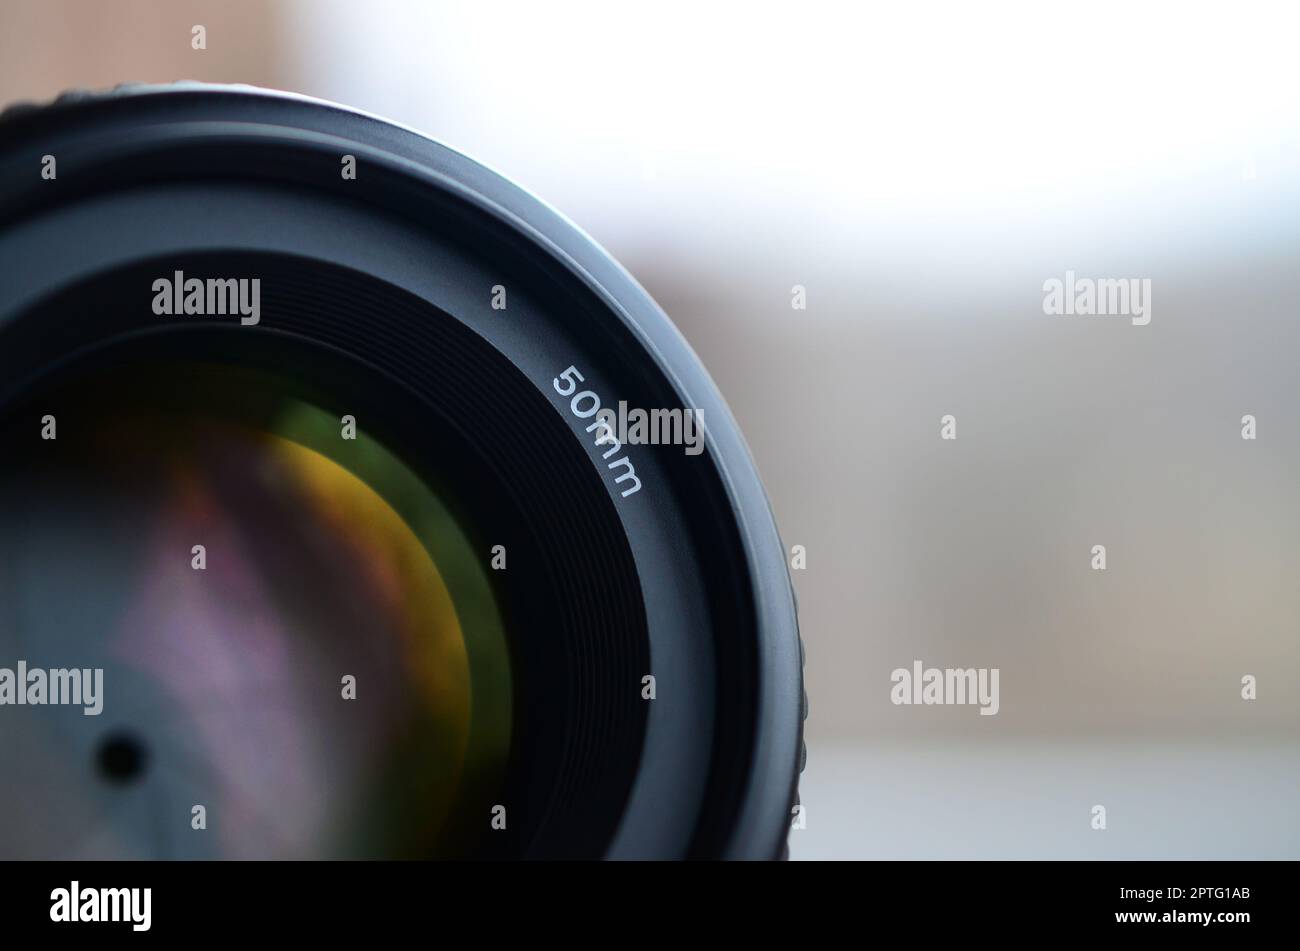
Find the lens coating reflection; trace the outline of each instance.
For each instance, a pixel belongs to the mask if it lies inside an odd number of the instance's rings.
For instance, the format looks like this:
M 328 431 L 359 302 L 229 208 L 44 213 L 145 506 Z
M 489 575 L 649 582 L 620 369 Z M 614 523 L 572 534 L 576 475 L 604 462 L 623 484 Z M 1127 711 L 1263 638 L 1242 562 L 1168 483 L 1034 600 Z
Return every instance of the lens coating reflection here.
M 511 740 L 511 674 L 503 626 L 480 556 L 437 491 L 357 422 L 352 440 L 346 419 L 310 403 L 288 379 L 239 368 L 174 364 L 113 371 L 62 388 L 4 422 L 5 445 L 23 447 L 0 465 L 0 667 L 104 668 L 104 713 L 85 717 L 81 707 L 6 706 L 0 753 L 14 781 L 0 786 L 0 853 L 8 857 L 409 857 L 457 853 L 504 770 Z M 32 427 L 46 412 L 56 419 L 57 438 L 40 441 Z

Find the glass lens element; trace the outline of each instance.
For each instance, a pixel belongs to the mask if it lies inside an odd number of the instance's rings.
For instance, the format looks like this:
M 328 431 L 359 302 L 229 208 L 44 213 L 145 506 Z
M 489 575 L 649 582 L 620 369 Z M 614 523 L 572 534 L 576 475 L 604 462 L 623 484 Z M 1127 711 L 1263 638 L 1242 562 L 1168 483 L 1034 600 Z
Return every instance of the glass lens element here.
M 242 368 L 174 364 L 104 373 L 50 393 L 0 424 L 7 455 L 0 463 L 0 670 L 82 670 L 88 694 L 102 669 L 97 716 L 86 705 L 31 703 L 0 706 L 0 759 L 10 780 L 0 786 L 0 853 L 8 857 L 220 857 L 265 858 L 412 857 L 458 853 L 487 813 L 482 803 L 501 780 L 511 740 L 511 672 L 503 624 L 479 553 L 433 486 L 367 433 L 366 422 L 320 409 L 282 378 Z

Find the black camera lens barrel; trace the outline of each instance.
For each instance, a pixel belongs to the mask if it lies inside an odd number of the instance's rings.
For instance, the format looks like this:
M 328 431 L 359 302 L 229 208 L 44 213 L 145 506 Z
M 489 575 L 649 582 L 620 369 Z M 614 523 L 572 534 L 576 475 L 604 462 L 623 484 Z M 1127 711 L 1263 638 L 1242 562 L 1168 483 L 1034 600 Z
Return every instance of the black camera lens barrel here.
M 568 220 L 494 172 L 406 128 L 325 102 L 246 87 L 185 83 L 68 95 L 46 106 L 13 108 L 0 117 L 0 426 L 7 441 L 38 433 L 43 405 L 96 406 L 121 395 L 123 419 L 150 412 L 151 394 L 175 414 L 236 413 L 240 425 L 282 425 L 286 406 L 311 405 L 327 416 L 347 412 L 432 487 L 485 565 L 498 541 L 511 553 L 507 571 L 484 570 L 509 643 L 511 751 L 494 792 L 468 790 L 449 808 L 476 832 L 459 836 L 446 854 L 635 858 L 771 858 L 783 855 L 803 759 L 802 654 L 785 552 L 748 449 L 721 395 L 680 333 L 633 278 Z M 615 454 L 592 437 L 593 407 L 690 408 L 703 420 L 704 452 L 691 456 L 679 445 L 621 445 Z M 259 280 L 258 320 L 155 314 L 153 282 L 174 276 Z M 486 809 L 499 800 L 520 808 L 508 835 L 494 835 Z M 467 577 L 439 561 L 461 614 Z M 75 411 L 59 440 L 92 439 Z M 356 473 L 374 462 L 343 455 L 338 465 Z M 486 654 L 466 628 L 470 664 Z M 654 676 L 654 699 L 644 697 L 643 675 Z

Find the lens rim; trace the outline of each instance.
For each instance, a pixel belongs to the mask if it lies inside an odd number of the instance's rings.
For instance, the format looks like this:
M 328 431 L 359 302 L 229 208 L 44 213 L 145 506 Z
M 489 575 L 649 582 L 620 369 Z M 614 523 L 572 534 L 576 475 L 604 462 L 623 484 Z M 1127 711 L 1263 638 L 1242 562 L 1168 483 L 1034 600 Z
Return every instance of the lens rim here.
M 19 113 L 5 120 L 6 144 L 0 151 L 0 205 L 13 223 L 83 197 L 78 173 L 166 142 L 173 146 L 219 134 L 270 148 L 292 142 L 334 157 L 329 169 L 336 176 L 339 150 L 351 151 L 368 171 L 380 168 L 409 182 L 414 192 L 440 193 L 464 208 L 467 216 L 513 234 L 541 272 L 560 270 L 600 303 L 601 321 L 615 323 L 681 405 L 702 409 L 708 422 L 708 458 L 724 490 L 748 579 L 753 621 L 753 693 L 752 730 L 741 738 L 746 774 L 715 818 L 726 826 L 711 832 L 709 853 L 738 858 L 767 858 L 779 853 L 786 839 L 801 753 L 804 703 L 796 614 L 784 550 L 749 451 L 721 395 L 680 333 L 636 281 L 577 227 L 536 198 L 476 162 L 413 131 L 357 111 L 305 97 L 244 87 L 181 84 L 167 87 L 131 86 L 109 96 L 72 99 L 43 110 Z M 39 168 L 39 157 L 53 135 L 61 141 L 59 193 L 31 186 L 20 170 Z M 660 799 L 675 778 L 643 769 L 629 804 L 629 814 Z M 644 854 L 646 842 L 626 825 L 607 853 L 612 856 Z M 24 307 L 6 299 L 0 318 Z

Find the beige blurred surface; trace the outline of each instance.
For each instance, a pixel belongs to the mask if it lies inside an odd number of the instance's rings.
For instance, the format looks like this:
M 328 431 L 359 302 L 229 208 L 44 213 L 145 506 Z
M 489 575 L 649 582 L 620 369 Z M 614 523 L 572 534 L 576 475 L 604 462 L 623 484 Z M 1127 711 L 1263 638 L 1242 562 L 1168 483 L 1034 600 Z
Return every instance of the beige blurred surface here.
M 1185 5 L 939 6 L 669 6 L 344 3 L 81 3 L 8 0 L 0 14 L 0 99 L 42 98 L 68 86 L 185 78 L 249 82 L 335 99 L 400 120 L 469 153 L 536 191 L 600 240 L 653 292 L 703 357 L 741 422 L 767 484 L 786 543 L 807 546 L 807 569 L 795 575 L 808 654 L 811 824 L 830 822 L 794 855 L 834 855 L 834 829 L 852 829 L 845 853 L 893 857 L 975 855 L 1002 834 L 1000 855 L 1107 855 L 1087 836 L 1087 806 L 1105 795 L 1146 819 L 1143 834 L 1113 849 L 1121 856 L 1300 856 L 1294 792 L 1300 753 L 1300 325 L 1300 76 L 1291 47 L 1296 14 L 1283 4 L 1207 10 Z M 1001 713 L 985 718 L 969 707 L 900 707 L 889 703 L 890 671 L 912 665 L 1001 668 Z M 1150 278 L 1152 323 L 1044 315 L 1041 284 L 1072 269 L 1081 276 Z M 945 805 L 907 792 L 944 786 L 975 773 L 975 799 L 955 795 L 946 823 L 1034 801 L 1039 830 L 995 824 L 965 843 L 910 847 L 879 824 L 882 815 L 919 826 Z M 1197 824 L 1195 800 L 1162 825 L 1150 818 L 1180 790 L 1250 823 L 1246 834 Z M 189 49 L 192 23 L 208 25 L 208 50 Z M 1092 545 L 1107 546 L 1108 570 L 1090 570 Z M 1240 439 L 1242 415 L 1258 417 L 1259 439 Z M 1258 677 L 1258 700 L 1241 700 L 1240 678 Z M 958 439 L 939 439 L 942 415 L 957 417 Z M 807 310 L 791 309 L 792 286 L 807 287 Z
M 804 827 L 791 830 L 791 858 L 797 860 L 1116 860 L 1295 859 L 1300 831 L 1294 808 L 1300 765 L 1295 748 L 1272 743 L 1219 744 L 1180 740 L 1146 744 L 1112 738 L 1102 741 L 1079 740 L 1064 744 L 1036 740 L 998 741 L 976 745 L 932 740 L 921 744 L 824 742 L 810 761 L 803 787 L 807 810 Z M 1094 805 L 1106 807 L 1106 830 L 1093 830 L 1090 819 Z

